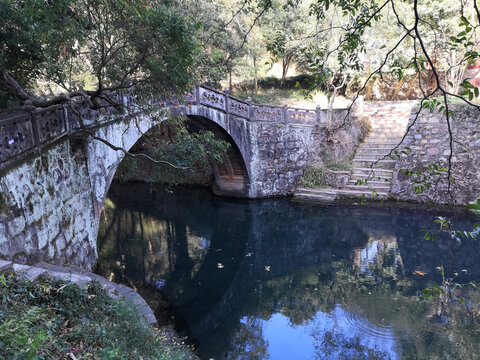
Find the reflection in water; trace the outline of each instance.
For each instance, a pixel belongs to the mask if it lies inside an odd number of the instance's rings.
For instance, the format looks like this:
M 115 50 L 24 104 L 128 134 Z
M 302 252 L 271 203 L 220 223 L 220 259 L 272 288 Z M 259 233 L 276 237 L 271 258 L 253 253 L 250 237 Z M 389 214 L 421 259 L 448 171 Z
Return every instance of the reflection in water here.
M 442 265 L 450 273 L 459 272 L 458 281 L 480 280 L 480 264 L 475 264 L 480 254 L 480 244 L 473 240 L 464 241 L 459 247 L 446 238 L 427 243 L 419 229 L 432 229 L 434 215 L 425 212 L 361 207 L 322 207 L 279 200 L 246 201 L 216 198 L 203 190 L 183 189 L 177 193 L 140 185 L 133 187 L 114 184 L 105 205 L 98 243 L 99 257 L 97 272 L 116 281 L 136 287 L 154 309 L 160 324 L 174 323 L 178 331 L 195 344 L 201 359 L 415 359 L 419 358 L 474 359 L 480 339 L 479 293 L 462 291 L 467 301 L 456 307 L 448 297 L 443 301 L 427 300 L 419 295 L 421 289 L 442 281 L 436 267 Z M 472 219 L 458 216 L 453 220 L 460 229 L 472 226 Z

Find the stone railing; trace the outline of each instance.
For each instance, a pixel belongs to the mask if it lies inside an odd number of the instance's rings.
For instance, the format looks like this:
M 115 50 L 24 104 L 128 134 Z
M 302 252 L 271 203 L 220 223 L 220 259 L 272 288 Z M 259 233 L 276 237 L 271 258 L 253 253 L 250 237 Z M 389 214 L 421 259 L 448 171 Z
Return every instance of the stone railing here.
M 221 91 L 204 86 L 195 87 L 195 91 L 188 95 L 185 102 L 188 104 L 196 104 L 214 108 L 235 116 L 243 118 L 249 121 L 263 121 L 270 122 L 287 123 L 299 125 L 316 125 L 323 122 L 327 118 L 320 113 L 327 111 L 317 107 L 316 110 L 301 109 L 284 106 L 276 106 L 260 104 L 255 104 L 250 100 L 244 101 L 231 96 L 228 91 Z
M 94 111 L 80 100 L 76 105 L 78 110 L 76 114 L 66 105 L 53 106 L 45 109 L 37 109 L 15 113 L 0 113 L 0 171 L 27 154 L 38 153 L 44 148 L 61 138 L 82 131 L 77 117 L 82 116 L 84 126 L 93 127 L 104 125 L 106 121 L 117 121 L 123 119 L 113 116 L 114 120 L 109 115 L 115 115 L 114 111 L 104 108 L 99 111 Z M 184 99 L 166 99 L 149 102 L 167 108 L 183 105 L 200 105 L 216 109 L 230 115 L 238 117 L 254 122 L 266 122 L 312 126 L 324 123 L 326 119 L 326 111 L 319 108 L 315 110 L 299 109 L 295 108 L 255 104 L 251 100 L 243 101 L 231 96 L 228 91 L 220 91 L 204 86 L 197 86 L 192 92 L 186 95 Z M 135 108 L 135 97 L 117 94 L 118 99 L 125 107 Z

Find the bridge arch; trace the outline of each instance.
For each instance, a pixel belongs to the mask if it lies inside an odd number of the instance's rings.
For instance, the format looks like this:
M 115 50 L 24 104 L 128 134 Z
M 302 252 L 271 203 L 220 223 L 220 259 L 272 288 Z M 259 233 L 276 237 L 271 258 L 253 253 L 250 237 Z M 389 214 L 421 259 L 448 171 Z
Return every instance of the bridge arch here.
M 247 121 L 242 121 L 233 123 L 226 114 L 220 111 L 200 105 L 201 106 L 179 106 L 171 107 L 170 111 L 173 115 L 184 114 L 188 119 L 187 125 L 192 131 L 209 130 L 213 132 L 216 138 L 227 141 L 231 145 L 224 159 L 224 163 L 215 165 L 214 170 L 215 180 L 213 186 L 213 191 L 220 195 L 240 197 L 248 197 L 250 188 L 249 149 Z M 95 139 L 87 138 L 87 158 L 91 183 L 93 188 L 96 225 L 98 229 L 100 216 L 110 185 L 125 154 L 121 151 L 117 151 Z M 129 150 L 150 130 L 157 126 L 166 118 L 166 114 L 159 121 L 156 117 L 142 114 L 136 119 L 135 124 L 122 122 L 116 122 L 97 130 L 96 136 L 124 149 Z

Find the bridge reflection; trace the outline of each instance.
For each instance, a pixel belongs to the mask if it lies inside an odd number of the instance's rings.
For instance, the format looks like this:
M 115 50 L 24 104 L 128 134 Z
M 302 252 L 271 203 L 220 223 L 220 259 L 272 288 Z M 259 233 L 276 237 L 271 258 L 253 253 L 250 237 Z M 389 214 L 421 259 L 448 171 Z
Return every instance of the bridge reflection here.
M 265 349 L 258 338 L 263 327 L 267 329 L 269 319 L 277 319 L 274 314 L 282 314 L 290 323 L 301 327 L 316 321 L 326 314 L 361 317 L 361 324 L 377 324 L 383 330 L 382 321 L 390 322 L 384 333 L 406 351 L 415 351 L 428 332 L 430 324 L 423 322 L 433 318 L 436 310 L 418 299 L 417 291 L 442 280 L 435 267 L 442 265 L 451 273 L 460 272 L 463 281 L 480 279 L 480 267 L 474 264 L 480 250 L 479 242 L 467 241 L 458 247 L 447 238 L 440 238 L 434 243 L 425 241 L 419 230 L 433 228 L 434 213 L 394 209 L 339 207 L 324 208 L 310 205 L 289 203 L 285 200 L 248 201 L 221 199 L 203 191 L 183 191 L 176 193 L 139 186 L 132 192 L 130 187 L 115 184 L 109 197 L 111 206 L 106 207 L 98 241 L 99 259 L 97 271 L 103 275 L 137 287 L 156 309 L 161 320 L 173 315 L 178 329 L 185 332 L 199 346 L 202 355 L 218 358 L 247 347 L 247 343 L 258 345 L 258 359 Z M 455 223 L 461 228 L 472 226 L 472 218 L 456 216 Z M 415 324 L 407 321 L 405 314 L 424 320 Z M 345 342 L 352 341 L 349 334 L 335 334 Z M 404 333 L 416 334 L 419 338 L 402 337 Z M 396 312 L 396 306 L 405 309 L 401 314 Z M 426 347 L 432 351 L 436 345 L 431 344 Z

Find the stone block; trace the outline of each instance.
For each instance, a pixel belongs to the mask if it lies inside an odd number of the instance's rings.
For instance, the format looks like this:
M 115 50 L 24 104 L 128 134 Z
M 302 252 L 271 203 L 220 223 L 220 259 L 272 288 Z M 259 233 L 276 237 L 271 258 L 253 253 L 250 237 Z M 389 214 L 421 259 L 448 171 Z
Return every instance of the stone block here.
M 274 185 L 275 189 L 280 190 L 286 190 L 288 187 L 288 181 L 287 181 L 284 179 L 280 179 L 276 181 L 275 181 Z
M 24 275 L 28 280 L 33 282 L 34 281 L 38 278 L 42 276 L 48 272 L 44 269 L 33 267 L 32 267 L 24 273 Z
M 13 269 L 13 263 L 9 261 L 1 260 L 0 258 L 0 273 L 2 273 L 10 271 Z
M 20 234 L 25 230 L 26 224 L 25 219 L 22 217 L 17 217 L 15 218 L 9 222 L 9 227 L 8 225 L 9 231 L 9 235 L 10 237 L 14 237 Z

